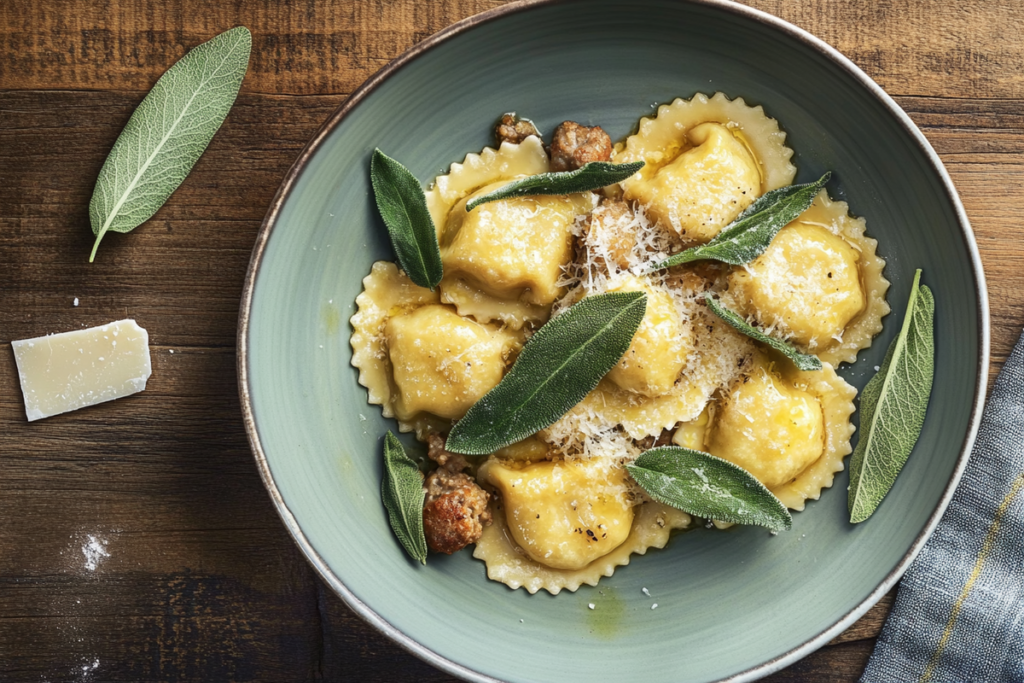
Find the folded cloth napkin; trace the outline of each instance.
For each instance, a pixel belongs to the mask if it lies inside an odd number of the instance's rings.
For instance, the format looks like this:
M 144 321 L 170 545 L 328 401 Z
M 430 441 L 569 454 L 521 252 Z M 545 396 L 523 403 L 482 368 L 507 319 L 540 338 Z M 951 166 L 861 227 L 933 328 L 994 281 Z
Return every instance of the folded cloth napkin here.
M 963 477 L 937 529 L 900 583 L 896 602 L 880 636 L 861 683 L 912 681 L 929 682 L 1024 682 L 1024 337 L 1020 338 L 1001 372 L 985 409 L 976 444 Z

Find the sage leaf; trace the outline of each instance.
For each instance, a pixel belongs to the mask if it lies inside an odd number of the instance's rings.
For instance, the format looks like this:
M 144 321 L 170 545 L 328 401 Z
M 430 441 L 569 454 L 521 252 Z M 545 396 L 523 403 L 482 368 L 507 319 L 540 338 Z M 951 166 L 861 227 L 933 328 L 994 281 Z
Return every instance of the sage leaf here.
M 416 464 L 406 453 L 401 443 L 389 430 L 384 438 L 384 474 L 382 482 L 382 500 L 388 514 L 390 525 L 399 541 L 412 558 L 426 564 L 427 548 L 423 524 L 423 511 L 425 492 L 422 483 L 422 475 Z
M 651 267 L 652 271 L 699 260 L 714 260 L 734 265 L 748 263 L 764 253 L 777 233 L 786 225 L 794 220 L 810 206 L 814 198 L 830 178 L 831 172 L 826 172 L 819 180 L 808 184 L 793 185 L 769 191 L 759 198 L 709 242 L 683 251 Z
M 247 69 L 251 46 L 251 34 L 247 28 L 240 26 L 229 30 L 194 48 L 165 72 L 135 110 L 114 145 L 99 174 L 90 203 L 90 223 L 96 239 L 88 261 L 93 262 L 100 242 L 109 231 L 126 233 L 148 220 L 167 200 L 189 173 L 225 119 L 236 98 Z
M 649 449 L 626 467 L 636 482 L 655 500 L 699 517 L 734 523 L 764 526 L 773 531 L 790 530 L 793 519 L 785 505 L 760 482 L 747 471 L 732 463 L 704 452 L 675 446 Z
M 375 148 L 371 161 L 371 181 L 378 210 L 387 228 L 395 253 L 402 268 L 414 283 L 432 290 L 442 279 L 442 263 L 436 231 L 427 206 L 424 192 L 419 182 L 407 168 Z
M 482 204 L 494 201 L 518 197 L 538 195 L 556 195 L 571 194 L 599 189 L 626 180 L 644 166 L 643 160 L 621 164 L 607 162 L 591 162 L 578 169 L 572 171 L 543 173 L 512 182 L 492 192 L 474 199 L 465 205 L 467 212 Z
M 644 292 L 614 292 L 587 297 L 541 327 L 526 344 L 512 368 L 496 387 L 481 398 L 451 430 L 446 445 L 447 450 L 462 454 L 483 455 L 523 439 L 552 424 L 585 397 L 626 352 L 645 313 L 647 297 Z
M 721 305 L 710 293 L 706 293 L 705 300 L 708 307 L 714 314 L 745 335 L 757 341 L 761 342 L 782 353 L 787 357 L 802 371 L 813 371 L 822 369 L 822 363 L 816 356 L 802 353 L 790 344 L 767 335 L 745 321 L 743 317 Z
M 900 334 L 890 346 L 880 369 L 864 388 L 860 398 L 861 434 L 851 459 L 848 505 L 851 523 L 858 523 L 870 517 L 892 486 L 919 438 L 929 402 L 934 372 L 934 298 L 930 289 L 920 284 L 921 270 L 917 270 Z

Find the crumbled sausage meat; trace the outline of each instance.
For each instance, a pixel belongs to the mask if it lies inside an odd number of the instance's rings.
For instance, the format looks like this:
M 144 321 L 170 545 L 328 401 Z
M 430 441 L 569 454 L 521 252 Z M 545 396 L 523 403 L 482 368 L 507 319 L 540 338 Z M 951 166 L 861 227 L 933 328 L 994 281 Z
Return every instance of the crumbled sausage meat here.
M 435 432 L 431 432 L 427 434 L 428 453 L 428 457 L 442 467 L 447 469 L 452 473 L 457 473 L 462 471 L 469 466 L 463 455 L 447 451 L 445 447 L 446 441 L 445 437 Z
M 612 150 L 611 138 L 599 127 L 586 127 L 571 121 L 565 121 L 555 129 L 550 147 L 551 171 L 565 171 L 579 168 L 590 162 L 609 161 Z
M 539 137 L 539 132 L 531 120 L 517 118 L 514 113 L 506 113 L 501 118 L 495 130 L 498 146 L 503 142 L 509 142 L 515 144 L 519 144 L 526 138 L 531 135 Z
M 663 429 L 661 433 L 656 437 L 652 435 L 636 441 L 636 445 L 642 450 L 647 450 L 658 447 L 666 446 L 671 444 L 671 440 L 674 433 L 674 430 Z
M 479 540 L 484 527 L 492 522 L 487 505 L 490 497 L 470 476 L 460 471 L 469 465 L 463 456 L 449 452 L 444 448 L 445 438 L 437 434 L 429 434 L 428 439 L 428 456 L 440 466 L 427 477 L 424 485 L 426 492 L 424 507 L 424 530 L 428 546 L 432 551 L 451 554 Z
M 426 485 L 427 493 L 424 508 L 424 530 L 428 547 L 435 552 L 451 554 L 479 540 L 483 531 L 483 527 L 491 523 L 491 515 L 487 507 L 489 494 L 482 490 L 471 477 L 462 473 L 453 474 L 444 468 L 439 468 L 427 478 Z

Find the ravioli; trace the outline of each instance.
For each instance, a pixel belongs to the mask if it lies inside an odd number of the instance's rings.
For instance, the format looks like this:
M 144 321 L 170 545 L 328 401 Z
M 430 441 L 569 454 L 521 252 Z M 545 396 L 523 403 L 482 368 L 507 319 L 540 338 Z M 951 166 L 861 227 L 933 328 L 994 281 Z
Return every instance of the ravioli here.
M 678 382 L 667 392 L 658 396 L 644 396 L 621 389 L 607 377 L 578 404 L 552 425 L 540 432 L 539 436 L 562 451 L 575 449 L 583 438 L 612 426 L 620 426 L 630 438 L 637 439 L 660 435 L 663 430 L 675 428 L 678 423 L 696 420 L 715 393 L 728 386 L 747 366 L 755 351 L 754 344 L 717 317 L 695 307 L 693 353 L 689 358 Z
M 453 420 L 462 417 L 473 404 L 500 382 L 504 374 L 506 360 L 516 341 L 509 333 L 463 318 L 446 306 L 428 305 L 388 319 L 385 333 L 396 389 L 393 405 L 397 418 L 407 420 L 422 412 Z
M 371 273 L 363 279 L 363 292 L 356 298 L 357 312 L 349 319 L 354 331 L 350 341 L 353 351 L 352 363 L 359 371 L 358 382 L 368 390 L 368 403 L 381 405 L 383 417 L 395 417 L 392 399 L 395 393 L 394 382 L 384 333 L 385 325 L 391 316 L 414 310 L 419 307 L 439 302 L 439 294 L 414 284 L 395 264 L 388 262 L 377 262 L 372 265 Z M 407 421 L 399 420 L 400 431 L 410 432 L 417 426 Z M 417 434 L 430 425 L 420 422 Z
M 819 371 L 799 371 L 788 359 L 772 351 L 758 353 L 749 372 L 718 403 L 704 437 L 707 452 L 730 461 L 749 471 L 786 505 L 794 510 L 803 510 L 806 499 L 818 499 L 823 488 L 831 487 L 835 473 L 843 470 L 843 458 L 851 452 L 850 439 L 855 429 L 849 419 L 855 409 L 852 399 L 856 396 L 856 390 L 837 375 L 831 365 L 825 363 Z
M 656 117 L 641 119 L 637 132 L 618 147 L 613 157 L 616 164 L 642 160 L 646 164 L 638 173 L 621 184 L 624 198 L 640 203 L 666 229 L 671 229 L 686 241 L 706 242 L 764 192 L 791 184 L 797 171 L 790 161 L 793 153 L 785 144 L 786 136 L 775 121 L 765 115 L 762 108 L 748 106 L 741 97 L 731 100 L 719 92 L 710 98 L 699 93 L 689 100 L 677 99 L 670 104 L 660 106 Z
M 646 174 L 641 170 L 640 177 L 624 184 L 624 198 L 644 206 L 647 214 L 662 226 L 674 230 L 684 241 L 703 243 L 711 240 L 761 194 L 761 181 L 757 162 L 751 153 L 729 129 L 719 123 L 707 122 L 698 125 L 687 131 L 683 144 L 690 146 L 670 161 Z
M 716 413 L 715 422 L 705 442 L 710 453 L 740 466 L 770 489 L 790 482 L 811 463 L 821 456 L 824 445 L 824 425 L 821 406 L 817 398 L 807 392 L 785 384 L 763 365 L 759 365 L 754 372 L 740 380 L 722 401 Z
M 782 229 L 764 254 L 747 266 L 734 268 L 730 276 L 729 290 L 724 297 L 729 305 L 774 330 L 808 352 L 833 365 L 843 362 L 854 362 L 859 351 L 870 346 L 874 336 L 882 330 L 881 319 L 891 310 L 884 298 L 890 285 L 882 273 L 886 263 L 876 253 L 877 241 L 866 236 L 864 219 L 851 217 L 844 202 L 832 201 L 823 189 L 796 221 Z
M 445 406 L 442 397 L 449 393 L 465 404 L 470 393 L 478 393 L 493 377 L 481 383 L 481 366 L 466 368 L 469 374 L 460 381 L 457 374 L 450 374 L 451 380 L 444 378 L 443 371 L 454 372 L 439 355 L 433 374 L 440 373 L 439 383 L 431 389 L 426 381 L 416 389 L 424 398 L 428 392 L 438 404 L 437 411 L 430 411 L 420 399 L 409 393 L 418 381 L 407 383 L 407 394 L 413 401 L 400 401 L 401 392 L 396 380 L 388 333 L 389 324 L 393 319 L 411 315 L 423 308 L 444 310 L 458 318 L 448 307 L 439 306 L 439 293 L 416 285 L 392 263 L 376 262 L 363 282 L 365 290 L 356 298 L 357 312 L 349 319 L 353 329 L 351 340 L 353 352 L 352 363 L 359 371 L 359 383 L 368 389 L 368 403 L 381 405 L 384 417 L 396 417 L 401 432 L 414 431 L 421 441 L 431 432 L 447 432 L 457 411 Z M 459 323 L 443 314 L 441 320 L 447 319 L 450 325 L 470 325 L 472 330 L 484 329 L 501 340 L 503 357 L 514 355 L 525 341 L 523 331 L 500 330 L 495 326 L 482 326 L 471 320 L 459 319 Z M 493 342 L 468 351 L 474 357 L 493 346 Z M 402 363 L 412 363 L 414 359 L 399 352 Z M 425 320 L 416 315 L 409 320 Z M 430 368 L 429 361 L 421 369 Z M 403 326 L 400 322 L 396 330 L 400 331 Z
M 812 352 L 825 347 L 835 339 L 840 339 L 849 322 L 864 309 L 866 301 L 862 288 L 858 266 L 859 253 L 843 239 L 821 226 L 795 221 L 780 231 L 764 253 L 742 269 L 736 269 L 730 277 L 730 289 L 740 304 L 742 314 L 754 316 L 763 326 L 774 328 Z
M 624 469 L 599 460 L 542 462 L 512 467 L 492 458 L 478 472 L 479 480 L 495 487 L 501 494 L 505 519 L 513 540 L 533 560 L 555 569 L 578 570 L 615 549 L 627 539 L 633 520 L 633 504 Z
M 473 557 L 485 562 L 488 578 L 505 584 L 513 589 L 524 588 L 531 594 L 543 589 L 556 595 L 562 590 L 576 591 L 582 584 L 596 586 L 602 577 L 611 576 L 617 567 L 629 564 L 632 554 L 642 555 L 652 548 L 664 548 L 673 530 L 688 528 L 691 523 L 691 516 L 684 512 L 652 501 L 648 501 L 637 507 L 629 533 L 625 541 L 609 553 L 597 558 L 583 568 L 573 570 L 552 568 L 536 561 L 524 553 L 513 540 L 500 504 L 492 501 L 491 510 L 494 522 L 484 529 L 483 535 L 474 548 Z
M 532 305 L 550 305 L 564 292 L 557 284 L 563 268 L 567 266 L 573 255 L 571 230 L 577 215 L 588 212 L 595 205 L 589 195 L 579 197 L 549 196 L 512 198 L 486 203 L 466 212 L 467 201 L 501 188 L 507 181 L 499 181 L 484 186 L 463 198 L 449 211 L 440 240 L 443 270 L 449 278 L 460 278 L 485 293 L 502 300 L 521 300 Z
M 445 275 L 439 285 L 441 302 L 454 305 L 460 315 L 473 318 L 479 322 L 486 323 L 496 321 L 513 329 L 520 330 L 526 325 L 533 325 L 545 322 L 550 314 L 551 306 L 531 304 L 525 301 L 501 299 L 488 294 L 457 275 Z
M 855 429 L 850 420 L 855 408 L 853 401 L 858 392 L 835 372 L 834 368 L 826 362 L 820 371 L 800 371 L 794 365 L 773 352 L 767 357 L 775 362 L 775 369 L 782 380 L 796 389 L 816 397 L 821 407 L 824 424 L 824 443 L 821 455 L 796 476 L 794 481 L 771 488 L 772 493 L 790 508 L 799 511 L 804 509 L 806 499 L 818 500 L 822 490 L 832 485 L 835 474 L 844 469 L 843 459 L 852 452 L 850 441 Z
M 478 154 L 468 154 L 461 163 L 453 163 L 448 173 L 438 176 L 426 193 L 427 206 L 437 230 L 445 275 L 440 284 L 441 300 L 456 306 L 458 313 L 484 323 L 498 321 L 514 329 L 543 322 L 548 318 L 552 301 L 562 292 L 557 282 L 562 268 L 571 257 L 571 228 L 577 216 L 593 208 L 597 197 L 589 193 L 569 197 L 527 198 L 484 204 L 467 213 L 465 207 L 466 201 L 519 178 L 548 172 L 550 163 L 539 137 L 530 136 L 518 144 L 503 142 L 498 149 L 486 148 Z M 546 230 L 533 225 L 534 210 L 539 210 Z

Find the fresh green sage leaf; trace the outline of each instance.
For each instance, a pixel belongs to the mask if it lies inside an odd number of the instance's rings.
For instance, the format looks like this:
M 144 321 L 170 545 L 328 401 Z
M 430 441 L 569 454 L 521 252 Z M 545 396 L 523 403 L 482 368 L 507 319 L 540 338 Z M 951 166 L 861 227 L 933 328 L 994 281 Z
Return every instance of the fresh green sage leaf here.
M 402 164 L 375 148 L 371 161 L 371 180 L 378 209 L 388 230 L 395 253 L 402 268 L 413 282 L 422 287 L 433 289 L 442 279 L 442 264 L 436 230 L 428 209 L 424 191 L 415 176 Z
M 126 233 L 148 220 L 167 200 L 187 176 L 225 119 L 236 98 L 247 68 L 251 47 L 251 34 L 247 28 L 239 26 L 225 32 L 194 48 L 164 73 L 133 113 L 114 145 L 99 174 L 90 203 L 90 222 L 96 238 L 89 260 L 93 262 L 100 242 L 109 231 Z
M 585 397 L 626 352 L 645 313 L 647 297 L 644 292 L 614 292 L 587 297 L 541 327 L 526 344 L 512 368 L 497 386 L 480 399 L 451 430 L 445 447 L 452 452 L 477 455 L 486 454 L 523 439 L 552 424 Z
M 572 171 L 543 173 L 512 182 L 492 192 L 474 199 L 467 204 L 466 210 L 470 211 L 481 204 L 511 198 L 538 195 L 556 195 L 571 194 L 599 189 L 615 183 L 621 182 L 633 175 L 645 165 L 643 161 L 617 164 L 607 162 L 591 162 L 578 169 Z
M 822 366 L 820 359 L 810 354 L 804 354 L 791 345 L 783 341 L 767 335 L 755 327 L 747 323 L 743 317 L 721 305 L 710 293 L 706 293 L 705 300 L 708 307 L 714 314 L 745 335 L 757 341 L 761 342 L 782 353 L 792 361 L 798 369 L 805 371 L 821 370 Z
M 892 486 L 919 438 L 929 402 L 934 372 L 934 298 L 930 288 L 920 284 L 921 271 L 917 269 L 900 335 L 891 343 L 880 369 L 864 388 L 860 400 L 861 434 L 851 459 L 848 503 L 851 523 L 858 523 L 867 519 L 875 510 Z
M 831 172 L 826 172 L 819 180 L 812 183 L 782 187 L 765 193 L 708 243 L 687 249 L 653 266 L 650 270 L 658 270 L 698 260 L 714 260 L 734 265 L 746 264 L 763 254 L 779 231 L 794 220 L 810 206 L 814 198 L 830 178 Z
M 785 505 L 751 474 L 731 462 L 700 451 L 673 446 L 650 449 L 625 466 L 636 482 L 655 500 L 699 517 L 734 523 L 764 526 L 773 531 L 787 530 L 791 528 L 792 518 Z
M 425 492 L 422 483 L 422 475 L 416 464 L 406 453 L 401 443 L 389 430 L 384 439 L 384 474 L 382 482 L 382 500 L 388 514 L 390 524 L 397 538 L 410 556 L 424 564 L 426 563 L 427 547 L 423 524 L 423 511 Z

